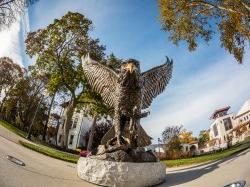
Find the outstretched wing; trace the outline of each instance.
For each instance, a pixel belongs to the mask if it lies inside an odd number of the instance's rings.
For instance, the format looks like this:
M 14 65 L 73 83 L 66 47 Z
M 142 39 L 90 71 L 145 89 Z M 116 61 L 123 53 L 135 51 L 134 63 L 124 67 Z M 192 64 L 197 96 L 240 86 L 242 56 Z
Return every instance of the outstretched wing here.
M 115 91 L 117 83 L 118 76 L 114 71 L 103 65 L 93 60 L 87 55 L 86 57 L 82 57 L 82 66 L 84 73 L 85 76 L 88 82 L 94 91 L 100 94 L 105 104 L 109 105 L 110 107 L 114 107 L 115 97 Z
M 142 96 L 142 109 L 144 109 L 148 108 L 151 104 L 153 99 L 161 93 L 163 92 L 170 79 L 172 75 L 172 73 L 173 61 L 168 58 L 165 64 L 158 66 L 154 68 L 143 73 L 142 74 L 143 83 Z

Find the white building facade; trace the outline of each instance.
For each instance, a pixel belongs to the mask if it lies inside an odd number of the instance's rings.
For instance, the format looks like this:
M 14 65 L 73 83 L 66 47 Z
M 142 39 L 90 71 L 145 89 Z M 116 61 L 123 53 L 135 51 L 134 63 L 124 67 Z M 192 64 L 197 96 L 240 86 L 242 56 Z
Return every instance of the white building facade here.
M 200 153 L 198 145 L 198 142 L 196 141 L 194 141 L 190 143 L 185 143 L 181 144 L 181 149 L 184 153 L 188 153 L 188 152 L 192 154 L 193 155 L 199 155 Z
M 86 133 L 89 131 L 92 124 L 92 118 L 86 116 L 84 111 L 82 110 L 78 111 L 75 111 L 72 118 L 71 127 L 69 131 L 68 142 L 68 148 L 74 150 L 80 148 L 86 148 L 87 146 L 86 137 Z M 58 130 L 57 139 L 57 145 L 60 146 L 62 145 L 63 137 L 63 129 L 64 119 L 62 119 L 62 123 L 59 128 Z
M 232 130 L 236 125 L 234 119 L 235 115 L 233 113 L 229 114 L 228 112 L 230 108 L 229 105 L 228 107 L 222 108 L 215 111 L 214 112 L 210 118 L 212 120 L 213 120 L 212 124 L 210 125 L 209 132 L 209 139 L 210 139 L 207 143 L 206 141 L 206 146 L 200 151 L 204 152 L 208 152 L 217 150 L 222 149 L 226 149 L 228 146 L 229 135 Z
M 220 149 L 224 149 L 228 147 L 230 143 L 230 145 L 234 145 L 241 142 L 246 141 L 248 138 L 250 142 L 250 99 L 243 104 L 243 105 L 239 111 L 236 115 L 232 113 L 228 114 L 229 107 L 222 108 L 215 111 L 211 117 L 213 121 L 211 125 L 210 124 L 209 135 L 210 140 L 206 143 L 206 147 L 201 150 L 203 152 L 208 152 Z
M 235 126 L 232 132 L 231 131 L 232 139 L 232 144 L 240 143 L 241 142 L 247 140 L 245 139 L 250 139 L 250 100 L 249 100 L 247 101 L 246 101 L 237 114 L 234 119 L 235 120 L 235 124 L 237 124 L 237 126 Z

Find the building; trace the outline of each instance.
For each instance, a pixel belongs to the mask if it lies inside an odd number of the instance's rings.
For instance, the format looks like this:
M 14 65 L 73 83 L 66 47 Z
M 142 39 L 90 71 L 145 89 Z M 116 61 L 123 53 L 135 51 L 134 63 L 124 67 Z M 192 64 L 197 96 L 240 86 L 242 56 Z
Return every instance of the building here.
M 235 120 L 235 124 L 237 124 L 233 129 L 231 133 L 230 134 L 232 138 L 232 144 L 235 144 L 243 141 L 247 139 L 250 139 L 250 100 L 249 100 L 245 102 L 237 114 L 234 119 Z
M 214 111 L 210 118 L 212 120 L 212 124 L 210 126 L 209 132 L 209 136 L 210 140 L 206 143 L 206 147 L 202 149 L 202 152 L 208 152 L 220 149 L 224 149 L 228 147 L 229 134 L 236 125 L 234 122 L 234 117 L 236 116 L 232 113 L 228 113 L 230 106 L 226 106 L 228 107 L 221 108 Z
M 198 141 L 193 141 L 189 143 L 183 143 L 181 144 L 181 148 L 182 152 L 187 153 L 191 153 L 191 155 L 198 155 L 200 153 L 198 145 Z
M 165 151 L 164 152 L 165 148 L 165 144 L 152 144 L 150 145 L 145 147 L 145 150 L 148 151 L 150 150 L 157 153 L 164 153 Z
M 206 146 L 202 149 L 201 148 L 201 152 L 208 152 L 216 150 L 221 149 L 227 148 L 230 145 L 234 145 L 237 143 L 239 143 L 248 139 L 250 140 L 250 100 L 249 100 L 245 102 L 236 115 L 232 113 L 228 113 L 230 106 L 216 110 L 212 115 L 211 118 L 213 121 L 211 125 L 210 124 L 209 135 L 210 140 L 206 142 Z
M 75 110 L 75 111 L 72 118 L 71 127 L 69 131 L 68 142 L 68 148 L 74 150 L 78 148 L 85 148 L 87 147 L 86 134 L 89 131 L 92 124 L 92 118 L 86 116 L 84 111 L 82 110 Z M 64 126 L 63 125 L 65 120 L 63 116 L 62 119 L 62 123 L 59 127 L 57 137 L 57 145 L 60 146 L 62 145 L 63 137 L 63 130 Z

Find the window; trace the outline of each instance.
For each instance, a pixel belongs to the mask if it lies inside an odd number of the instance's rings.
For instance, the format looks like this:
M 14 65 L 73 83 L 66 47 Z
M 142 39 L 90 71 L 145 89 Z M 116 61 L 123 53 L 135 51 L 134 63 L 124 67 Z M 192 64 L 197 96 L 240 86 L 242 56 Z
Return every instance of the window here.
M 71 135 L 70 138 L 69 145 L 72 145 L 74 137 L 74 135 Z
M 218 130 L 216 124 L 213 126 L 214 136 L 216 137 L 218 134 Z
M 62 135 L 60 135 L 58 141 L 58 143 L 61 143 Z
M 225 130 L 227 131 L 233 128 L 232 125 L 231 119 L 229 118 L 225 118 L 224 120 L 223 118 Z
M 78 120 L 78 118 L 75 118 L 73 124 L 73 128 L 76 128 Z

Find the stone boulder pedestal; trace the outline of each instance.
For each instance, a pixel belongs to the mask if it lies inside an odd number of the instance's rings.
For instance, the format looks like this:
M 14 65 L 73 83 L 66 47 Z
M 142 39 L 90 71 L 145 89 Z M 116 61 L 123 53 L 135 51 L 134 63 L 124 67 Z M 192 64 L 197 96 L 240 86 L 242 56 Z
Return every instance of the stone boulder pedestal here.
M 104 186 L 127 187 L 141 187 L 152 186 L 161 183 L 165 180 L 166 172 L 166 165 L 161 162 L 147 162 L 143 163 L 127 162 L 118 162 L 88 158 L 82 157 L 78 160 L 77 167 L 77 173 L 80 178 L 89 182 Z

